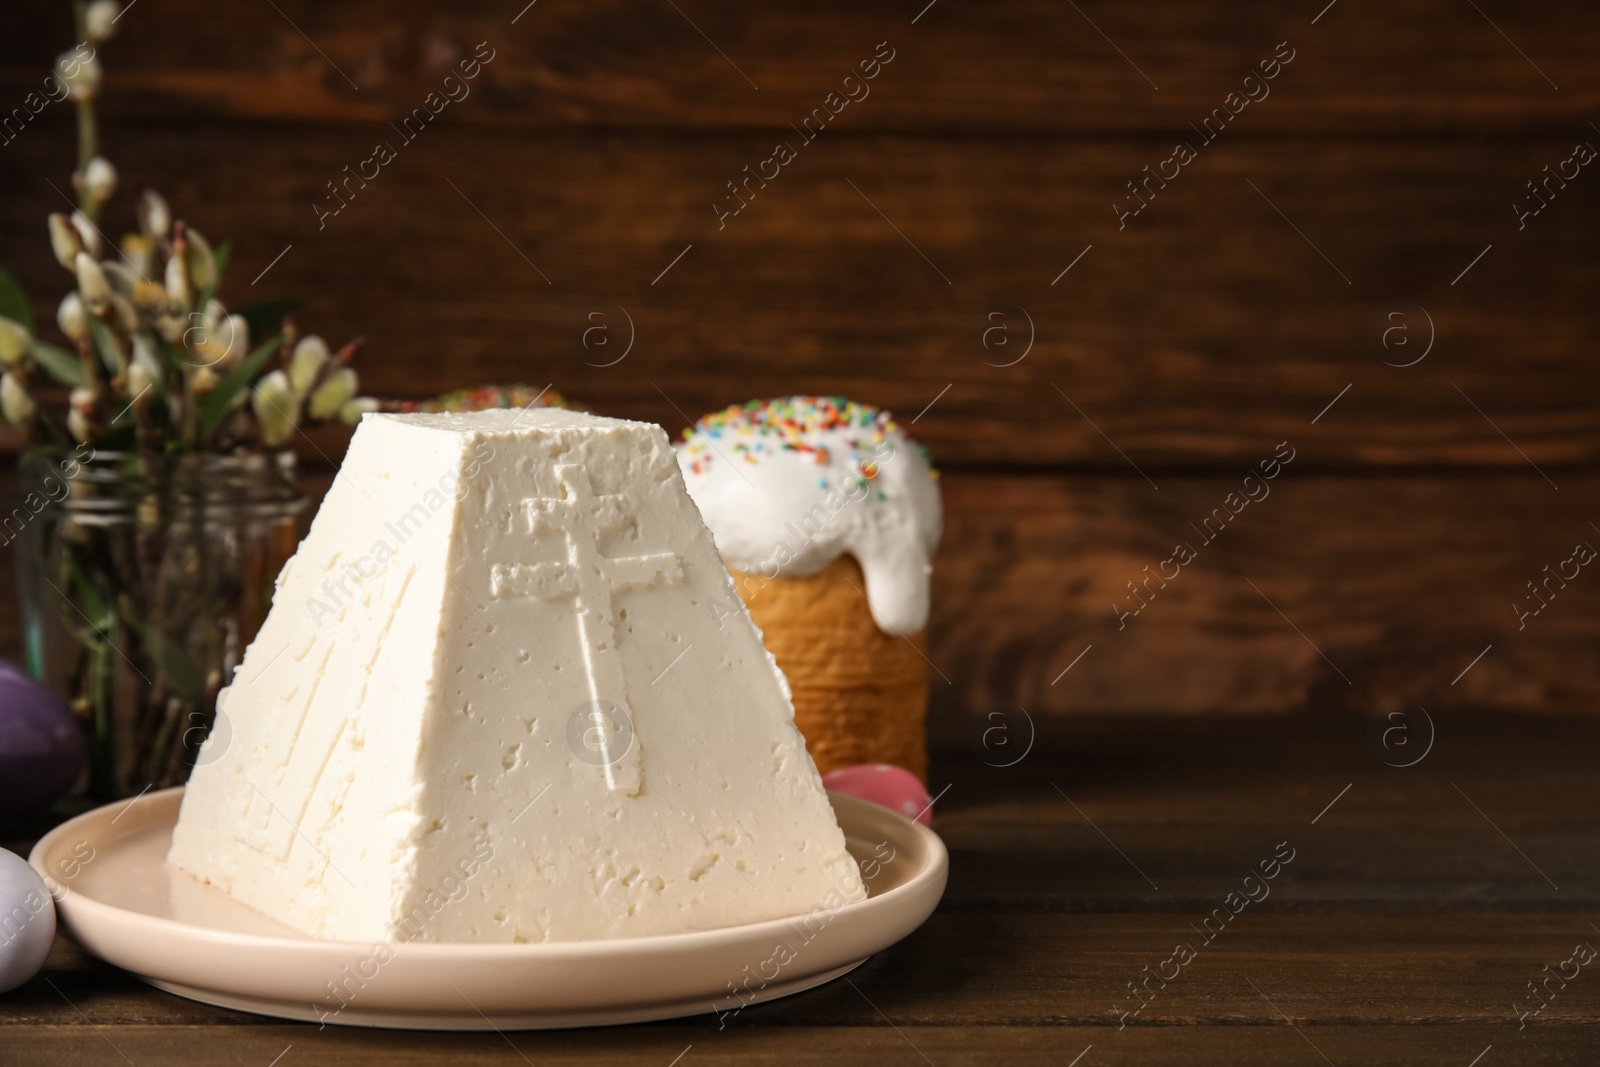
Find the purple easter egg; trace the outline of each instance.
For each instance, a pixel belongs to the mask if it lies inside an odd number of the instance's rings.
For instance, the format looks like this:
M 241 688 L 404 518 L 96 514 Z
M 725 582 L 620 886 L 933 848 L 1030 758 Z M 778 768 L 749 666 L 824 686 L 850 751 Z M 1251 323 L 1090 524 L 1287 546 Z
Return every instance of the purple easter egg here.
M 908 818 L 931 826 L 931 800 L 920 779 L 904 768 L 887 764 L 866 764 L 837 769 L 822 777 L 825 789 L 858 797 L 894 810 Z
M 0 660 L 0 815 L 20 813 L 47 805 L 65 793 L 78 778 L 85 760 L 85 741 L 75 717 L 51 692 L 15 665 Z

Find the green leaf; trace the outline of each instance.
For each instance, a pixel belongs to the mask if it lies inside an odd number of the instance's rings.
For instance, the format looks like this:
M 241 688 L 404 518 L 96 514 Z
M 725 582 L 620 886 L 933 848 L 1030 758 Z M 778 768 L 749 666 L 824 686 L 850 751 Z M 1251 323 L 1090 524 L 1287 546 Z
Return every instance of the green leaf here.
M 165 677 L 164 681 L 179 694 L 191 700 L 199 700 L 204 694 L 205 672 L 184 646 L 141 618 L 125 603 L 118 602 L 123 623 L 138 637 L 139 643 Z
M 62 594 L 57 608 L 62 623 L 83 648 L 104 648 L 107 639 L 101 626 L 94 619 L 106 622 L 106 602 L 83 576 L 83 569 L 73 552 L 65 552 L 61 558 L 61 584 L 56 591 Z
M 238 312 L 246 321 L 251 337 L 265 336 L 280 331 L 285 317 L 299 309 L 300 301 L 292 299 L 285 299 L 251 306 Z
M 61 563 L 62 618 L 86 647 L 103 647 L 110 639 L 107 631 L 115 624 L 115 615 L 108 593 L 106 576 L 85 565 L 78 552 L 68 550 L 63 552 Z M 84 631 L 79 624 L 86 622 L 90 628 L 89 632 Z
M 109 334 L 100 320 L 92 315 L 86 315 L 86 321 L 96 349 L 103 365 L 109 374 L 114 375 L 120 371 L 116 350 Z
M 35 325 L 31 303 L 15 277 L 3 268 L 0 268 L 0 315 L 19 323 L 33 333 Z
M 224 240 L 213 252 L 217 284 L 213 289 L 220 288 L 225 271 L 231 259 L 232 245 L 230 240 Z
M 163 371 L 163 380 L 177 382 L 181 380 L 185 364 L 183 357 L 186 350 L 169 343 L 159 334 L 152 335 L 162 359 Z
M 85 385 L 82 363 L 77 355 L 65 349 L 43 342 L 35 340 L 31 350 L 33 361 L 57 382 L 71 387 Z
M 213 252 L 213 257 L 215 282 L 209 287 L 202 290 L 195 305 L 197 309 L 203 310 L 215 296 L 221 285 L 223 272 L 231 257 L 231 242 L 225 241 Z
M 233 399 L 241 390 L 249 387 L 281 344 L 283 334 L 279 333 L 262 343 L 236 368 L 223 378 L 205 400 L 200 413 L 200 437 L 202 441 L 211 436 L 221 424 L 228 413 Z

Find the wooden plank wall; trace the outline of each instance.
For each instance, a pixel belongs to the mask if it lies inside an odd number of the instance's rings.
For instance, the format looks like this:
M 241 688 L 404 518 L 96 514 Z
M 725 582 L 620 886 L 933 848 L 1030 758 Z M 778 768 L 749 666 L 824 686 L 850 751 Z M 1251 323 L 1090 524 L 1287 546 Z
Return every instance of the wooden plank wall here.
M 1019 705 L 1036 714 L 1157 708 L 1191 712 L 1468 707 L 1587 711 L 1600 693 L 1600 580 L 1581 573 L 1520 627 L 1514 604 L 1580 541 L 1599 542 L 1593 244 L 1600 177 L 1572 163 L 1533 200 L 1527 186 L 1600 139 L 1600 8 L 1422 0 L 1259 3 L 846 2 L 738 6 L 722 0 L 425 0 L 213 5 L 197 0 L 141 0 L 106 47 L 105 147 L 130 186 L 157 185 L 209 236 L 235 240 L 232 303 L 301 295 L 304 323 L 336 340 L 364 333 L 367 388 L 409 398 L 485 381 L 548 383 L 601 411 L 680 427 L 702 412 L 756 395 L 839 392 L 899 411 L 944 467 L 949 527 L 938 566 L 931 652 L 941 729 L 954 738 L 963 714 Z M 71 113 L 54 104 L 0 150 L 0 257 L 42 295 L 60 284 L 41 225 L 72 167 Z M 20 103 L 70 37 L 63 3 L 35 1 L 0 13 L 0 101 Z M 1295 459 L 1210 542 L 1195 529 L 1283 442 Z M 487 57 L 469 89 L 408 142 L 396 124 L 474 53 Z M 1133 617 L 1127 584 L 1159 567 L 1185 541 L 1197 555 Z M 316 205 L 382 142 L 395 156 L 321 223 Z M 795 153 L 774 178 L 728 192 L 782 143 Z M 583 328 L 607 324 L 611 348 L 583 348 Z M 794 129 L 816 109 L 830 121 L 811 141 Z M 305 450 L 337 459 L 337 435 Z M 1182 167 L 1169 161 L 1179 141 L 1197 151 Z M 844 81 L 877 54 L 874 79 Z

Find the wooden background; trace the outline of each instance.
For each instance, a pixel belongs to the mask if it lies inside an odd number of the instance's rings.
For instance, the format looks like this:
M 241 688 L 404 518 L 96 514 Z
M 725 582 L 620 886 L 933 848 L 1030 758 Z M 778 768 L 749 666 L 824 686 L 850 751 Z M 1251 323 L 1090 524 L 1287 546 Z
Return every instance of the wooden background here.
M 931 642 L 938 730 L 954 740 L 967 710 L 1026 708 L 1030 713 L 1431 709 L 1589 710 L 1600 690 L 1600 578 L 1582 574 L 1520 632 L 1512 606 L 1530 580 L 1600 534 L 1592 245 L 1600 181 L 1587 167 L 1520 231 L 1511 204 L 1580 142 L 1598 145 L 1600 8 L 1422 0 L 1261 3 L 830 2 L 739 6 L 720 0 L 438 0 L 240 3 L 138 0 L 105 49 L 104 147 L 130 189 L 159 186 L 188 221 L 237 248 L 225 296 L 233 306 L 300 295 L 303 325 L 335 341 L 364 333 L 366 389 L 407 398 L 494 380 L 549 384 L 599 411 L 681 427 L 700 413 L 757 395 L 842 392 L 898 411 L 944 468 L 948 529 L 937 570 Z M 43 221 L 67 186 L 74 148 L 69 105 L 54 104 L 0 152 L 0 256 L 37 296 L 46 322 L 67 278 L 51 262 Z M 1297 458 L 1142 614 L 1119 631 L 1112 604 L 1284 440 Z M 1144 165 L 1157 163 L 1285 40 L 1294 62 L 1121 231 L 1112 208 Z M 895 60 L 724 229 L 710 206 L 886 40 Z M 71 40 L 66 3 L 32 1 L 0 12 L 0 105 L 17 105 Z M 482 41 L 495 51 L 471 92 L 408 145 L 390 127 Z M 1423 306 L 1436 336 L 1425 360 L 1404 369 L 1381 363 L 1369 323 L 1395 300 Z M 382 140 L 399 156 L 320 232 L 312 203 Z M 616 346 L 589 354 L 576 341 L 593 311 L 605 312 Z M 1011 346 L 985 349 L 979 337 L 1002 305 Z M 1411 315 L 1412 348 L 1387 353 L 1392 363 L 1423 350 L 1427 324 Z M 337 435 L 305 446 L 312 464 L 338 459 Z M 131 224 L 125 199 L 109 228 Z

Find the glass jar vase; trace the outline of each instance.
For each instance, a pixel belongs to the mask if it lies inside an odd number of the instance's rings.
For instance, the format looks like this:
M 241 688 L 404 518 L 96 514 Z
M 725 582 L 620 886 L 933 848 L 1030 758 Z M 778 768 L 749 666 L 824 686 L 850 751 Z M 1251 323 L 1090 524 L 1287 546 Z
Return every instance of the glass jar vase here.
M 295 457 L 290 453 L 192 453 L 166 459 L 81 447 L 77 453 L 35 453 L 21 466 L 19 499 L 0 521 L 0 537 L 15 540 L 26 667 L 65 700 L 83 724 L 89 749 L 88 793 L 99 801 L 184 783 L 215 719 L 217 694 L 229 681 L 269 610 L 276 577 L 297 546 L 306 499 L 297 486 Z

